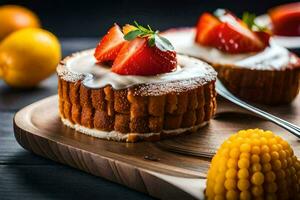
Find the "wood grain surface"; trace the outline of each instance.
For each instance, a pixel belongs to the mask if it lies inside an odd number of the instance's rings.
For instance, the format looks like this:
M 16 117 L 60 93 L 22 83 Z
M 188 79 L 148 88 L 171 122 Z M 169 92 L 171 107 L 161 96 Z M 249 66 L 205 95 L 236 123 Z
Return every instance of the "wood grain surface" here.
M 300 156 L 300 147 L 298 139 L 275 125 L 250 114 L 222 99 L 218 100 L 218 111 L 215 119 L 211 120 L 210 124 L 196 133 L 165 140 L 156 143 L 144 142 L 132 144 L 109 141 L 97 139 L 74 131 L 64 126 L 60 121 L 57 108 L 57 95 L 32 104 L 16 114 L 14 122 L 16 140 L 25 148 L 37 154 L 79 169 L 97 176 L 103 177 L 111 181 L 116 182 L 158 198 L 166 198 L 165 191 L 168 191 L 168 198 L 172 197 L 177 198 L 192 198 L 200 197 L 200 189 L 204 187 L 200 185 L 193 190 L 189 190 L 188 184 L 182 185 L 177 184 L 187 179 L 191 182 L 204 179 L 209 166 L 209 162 L 217 148 L 229 135 L 241 129 L 252 128 L 260 128 L 272 130 L 286 139 L 293 147 L 297 155 Z M 283 118 L 299 124 L 300 103 L 299 98 L 292 104 L 287 106 L 271 107 L 263 107 Z M 178 148 L 192 153 L 197 156 L 174 153 L 173 150 Z M 152 159 L 145 159 L 145 156 Z

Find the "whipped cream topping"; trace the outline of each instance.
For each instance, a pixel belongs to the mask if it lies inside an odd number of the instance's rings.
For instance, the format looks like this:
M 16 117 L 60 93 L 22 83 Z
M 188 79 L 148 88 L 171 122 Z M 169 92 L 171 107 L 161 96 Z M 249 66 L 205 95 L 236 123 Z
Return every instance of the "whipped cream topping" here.
M 97 64 L 93 55 L 94 49 L 89 50 L 77 53 L 63 60 L 57 68 L 57 72 L 59 76 L 67 81 L 76 82 L 74 81 L 82 80 L 82 82 L 86 87 L 94 89 L 101 88 L 110 85 L 117 90 L 127 88 L 138 85 L 143 85 L 143 93 L 151 95 L 160 95 L 162 91 L 169 92 L 179 92 L 183 89 L 192 89 L 199 86 L 199 84 L 204 84 L 216 79 L 216 73 L 210 65 L 197 59 L 181 55 L 177 55 L 178 66 L 176 70 L 169 73 L 165 73 L 154 76 L 119 75 L 111 71 L 110 67 L 101 64 Z
M 189 131 L 196 130 L 204 126 L 208 123 L 207 121 L 195 126 L 190 127 L 186 128 L 182 128 L 171 130 L 163 130 L 162 132 L 150 133 L 127 133 L 127 134 L 116 131 L 106 131 L 95 129 L 88 128 L 80 125 L 78 124 L 74 124 L 67 119 L 61 118 L 63 124 L 78 131 L 87 135 L 88 135 L 102 139 L 112 140 L 117 141 L 126 141 L 127 139 L 130 135 L 134 135 L 141 139 L 146 138 L 157 135 L 159 135 L 162 133 L 168 135 L 178 135 L 185 132 Z
M 225 53 L 215 48 L 203 46 L 199 44 L 195 43 L 195 39 L 196 29 L 192 28 L 183 28 L 179 29 L 172 29 L 163 33 L 163 36 L 167 38 L 173 45 L 176 51 L 183 54 L 199 58 L 213 64 L 231 65 L 253 69 L 268 70 L 278 70 L 293 66 L 294 65 L 300 65 L 299 61 L 296 56 L 290 53 L 287 49 L 282 47 L 278 45 L 271 39 L 270 46 L 259 52 L 240 54 L 231 54 Z

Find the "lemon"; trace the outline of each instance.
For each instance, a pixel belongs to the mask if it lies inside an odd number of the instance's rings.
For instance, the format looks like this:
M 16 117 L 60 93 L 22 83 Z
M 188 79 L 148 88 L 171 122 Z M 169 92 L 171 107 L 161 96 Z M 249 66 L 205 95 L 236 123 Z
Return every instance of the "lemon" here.
M 5 6 L 0 6 L 0 40 L 4 39 L 6 36 L 15 31 L 23 28 L 36 27 L 34 28 L 40 27 L 40 22 L 37 16 L 31 11 L 21 6 L 13 5 L 3 5 Z
M 17 31 L 11 34 L 3 40 L 0 44 L 0 77 L 9 85 L 13 87 L 19 87 L 23 88 L 36 86 L 40 82 L 49 76 L 55 71 L 56 67 L 59 62 L 61 58 L 61 51 L 60 44 L 57 38 L 51 33 L 45 30 L 38 28 L 26 28 Z

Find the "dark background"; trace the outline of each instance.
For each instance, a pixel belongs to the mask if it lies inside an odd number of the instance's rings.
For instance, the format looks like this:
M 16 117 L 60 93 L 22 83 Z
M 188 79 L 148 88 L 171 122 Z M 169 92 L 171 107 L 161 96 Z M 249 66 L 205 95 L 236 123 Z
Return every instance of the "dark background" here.
M 180 26 L 191 26 L 195 24 L 200 13 L 204 11 L 213 11 L 217 8 L 227 8 L 240 15 L 245 11 L 249 11 L 258 14 L 264 13 L 273 6 L 293 1 L 275 0 L 277 1 L 261 0 L 237 0 L 233 1 L 219 0 L 185 0 L 180 1 L 160 0 L 130 0 L 100 0 L 96 1 L 86 0 L 64 0 L 21 0 L 17 1 L 7 0 L 0 0 L 0 4 L 18 4 L 26 6 L 36 12 L 40 18 L 44 27 L 53 32 L 60 37 L 99 37 L 104 34 L 114 21 L 122 25 L 136 20 L 142 24 L 149 24 L 153 27 L 162 30 L 173 27 Z

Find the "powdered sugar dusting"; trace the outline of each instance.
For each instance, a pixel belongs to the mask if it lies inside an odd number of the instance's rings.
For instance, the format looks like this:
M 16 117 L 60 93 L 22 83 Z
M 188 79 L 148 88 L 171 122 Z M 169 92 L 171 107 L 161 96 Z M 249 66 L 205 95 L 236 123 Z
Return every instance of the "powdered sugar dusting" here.
M 110 85 L 116 90 L 128 88 L 132 89 L 135 94 L 146 96 L 150 96 L 163 95 L 172 92 L 181 92 L 191 90 L 212 81 L 216 79 L 217 74 L 213 68 L 208 64 L 197 59 L 181 55 L 177 55 L 178 66 L 175 71 L 154 76 L 144 76 L 120 75 L 112 72 L 108 66 L 96 64 L 96 61 L 93 55 L 94 50 L 82 51 L 64 59 L 57 68 L 58 75 L 64 80 L 74 82 L 80 80 L 86 87 L 94 89 L 101 88 Z

